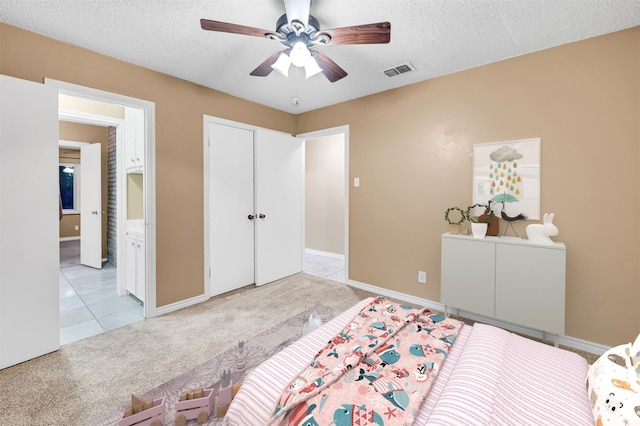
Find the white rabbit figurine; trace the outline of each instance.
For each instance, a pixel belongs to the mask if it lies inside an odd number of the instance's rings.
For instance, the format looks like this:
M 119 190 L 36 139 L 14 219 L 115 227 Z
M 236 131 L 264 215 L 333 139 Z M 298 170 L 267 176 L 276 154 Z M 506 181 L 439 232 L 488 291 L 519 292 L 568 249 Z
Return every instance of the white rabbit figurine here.
M 543 217 L 543 224 L 529 224 L 526 228 L 526 233 L 529 240 L 533 242 L 544 244 L 552 244 L 553 242 L 550 238 L 551 236 L 555 236 L 559 234 L 557 226 L 552 223 L 554 218 L 554 213 L 549 214 L 545 213 Z

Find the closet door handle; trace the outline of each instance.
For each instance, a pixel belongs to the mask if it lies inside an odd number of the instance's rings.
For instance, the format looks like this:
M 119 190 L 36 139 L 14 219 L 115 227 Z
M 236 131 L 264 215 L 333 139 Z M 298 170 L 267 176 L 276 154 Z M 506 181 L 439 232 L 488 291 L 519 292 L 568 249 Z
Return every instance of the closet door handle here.
M 255 218 L 255 216 L 250 214 L 248 216 L 249 221 L 250 220 L 254 220 Z
M 267 218 L 266 217 L 266 215 L 261 213 L 258 217 L 261 219 Z

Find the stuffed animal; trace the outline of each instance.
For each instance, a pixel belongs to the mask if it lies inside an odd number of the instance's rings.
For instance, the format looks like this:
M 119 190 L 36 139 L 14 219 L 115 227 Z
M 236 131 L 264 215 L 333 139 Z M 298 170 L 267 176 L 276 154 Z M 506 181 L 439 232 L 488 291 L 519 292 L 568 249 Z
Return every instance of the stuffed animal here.
M 592 408 L 595 422 L 597 426 L 614 425 L 640 426 L 640 378 L 637 374 L 640 337 L 639 335 L 635 343 L 621 345 L 610 349 L 597 360 L 589 369 L 587 377 L 587 390 Z
M 529 240 L 536 243 L 545 244 L 552 244 L 553 242 L 549 237 L 558 235 L 559 231 L 556 225 L 553 225 L 554 213 L 549 214 L 545 213 L 543 217 L 543 224 L 531 224 L 526 227 L 526 233 Z

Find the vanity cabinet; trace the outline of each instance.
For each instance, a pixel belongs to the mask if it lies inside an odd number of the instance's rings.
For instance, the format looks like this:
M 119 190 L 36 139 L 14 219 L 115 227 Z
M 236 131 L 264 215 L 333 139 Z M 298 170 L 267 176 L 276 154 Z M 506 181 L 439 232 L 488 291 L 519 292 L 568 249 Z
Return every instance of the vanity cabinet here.
M 144 237 L 134 232 L 127 232 L 126 241 L 125 260 L 125 276 L 126 290 L 141 301 L 145 302 L 145 244 Z
M 543 244 L 534 243 L 524 239 L 504 237 L 475 238 L 464 235 L 443 234 L 441 240 L 441 299 L 446 308 L 453 307 L 511 323 L 518 324 L 551 333 L 564 334 L 565 314 L 565 278 L 566 248 L 563 243 Z

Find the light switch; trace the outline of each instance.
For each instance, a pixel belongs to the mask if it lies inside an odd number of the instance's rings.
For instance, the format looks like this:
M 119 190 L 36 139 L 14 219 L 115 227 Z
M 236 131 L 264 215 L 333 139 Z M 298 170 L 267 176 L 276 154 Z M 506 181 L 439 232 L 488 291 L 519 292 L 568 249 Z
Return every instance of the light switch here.
M 360 182 L 359 177 L 355 177 L 354 180 L 354 187 L 358 187 L 360 186 Z

